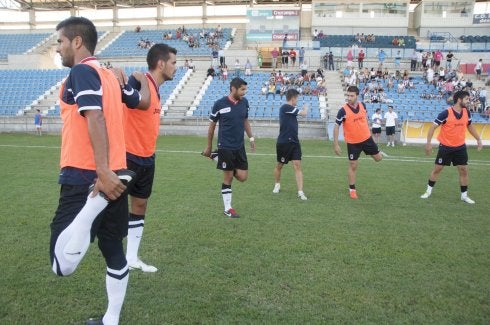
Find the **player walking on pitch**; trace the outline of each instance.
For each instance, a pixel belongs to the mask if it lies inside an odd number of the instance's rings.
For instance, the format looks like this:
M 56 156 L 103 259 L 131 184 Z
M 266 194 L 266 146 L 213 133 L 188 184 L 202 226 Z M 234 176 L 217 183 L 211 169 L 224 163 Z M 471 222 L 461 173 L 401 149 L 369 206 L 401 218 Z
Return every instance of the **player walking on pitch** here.
M 208 130 L 208 137 L 207 146 L 201 154 L 207 157 L 211 157 L 214 132 L 217 124 L 219 123 L 218 138 L 218 159 L 217 168 L 223 170 L 224 177 L 221 190 L 224 206 L 224 214 L 229 217 L 238 219 L 239 215 L 232 207 L 232 191 L 231 186 L 234 177 L 241 182 L 247 181 L 248 173 L 248 163 L 244 143 L 244 131 L 249 138 L 252 151 L 255 151 L 255 143 L 248 117 L 249 103 L 245 96 L 247 89 L 247 84 L 243 79 L 236 77 L 230 81 L 230 94 L 216 101 L 213 107 L 210 117 L 210 124 Z
M 274 170 L 275 185 L 272 193 L 279 193 L 280 189 L 281 168 L 291 160 L 295 171 L 297 187 L 297 195 L 302 200 L 308 200 L 303 191 L 303 175 L 301 167 L 301 158 L 302 154 L 298 134 L 298 126 L 297 115 L 306 116 L 308 110 L 306 105 L 303 106 L 302 110 L 296 109 L 299 93 L 296 89 L 289 89 L 286 93 L 286 103 L 280 107 L 279 118 L 280 116 L 280 133 L 277 139 L 276 147 L 277 159 L 277 163 Z
M 334 150 L 337 155 L 341 155 L 341 150 L 338 142 L 339 130 L 341 123 L 343 126 L 344 138 L 347 144 L 349 164 L 348 175 L 350 197 L 354 200 L 358 198 L 355 185 L 359 154 L 363 152 L 367 155 L 371 155 L 376 162 L 382 161 L 382 153 L 378 148 L 371 135 L 368 123 L 367 112 L 365 106 L 362 102 L 358 102 L 359 89 L 355 86 L 349 86 L 347 90 L 347 101 L 338 112 L 333 133 L 334 137 Z
M 476 203 L 467 195 L 469 181 L 467 164 L 468 160 L 468 156 L 465 141 L 466 129 L 477 141 L 477 148 L 479 152 L 482 148 L 482 142 L 480 137 L 471 123 L 471 114 L 467 107 L 469 100 L 469 93 L 466 91 L 457 91 L 453 96 L 454 106 L 448 108 L 439 114 L 430 128 L 427 135 L 427 140 L 425 148 L 426 154 L 429 155 L 432 151 L 431 141 L 435 130 L 441 125 L 441 129 L 438 138 L 440 143 L 434 167 L 429 178 L 426 192 L 420 198 L 425 199 L 430 197 L 434 186 L 444 166 L 448 166 L 452 163 L 458 169 L 461 194 L 461 200 L 467 203 L 472 204 Z

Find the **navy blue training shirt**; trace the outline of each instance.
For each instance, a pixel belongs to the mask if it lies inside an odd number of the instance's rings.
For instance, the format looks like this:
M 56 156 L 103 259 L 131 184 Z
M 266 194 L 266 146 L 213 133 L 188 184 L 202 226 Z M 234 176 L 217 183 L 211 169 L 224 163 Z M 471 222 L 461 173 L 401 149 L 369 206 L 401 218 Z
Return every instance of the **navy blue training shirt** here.
M 236 150 L 244 147 L 244 134 L 245 130 L 244 125 L 245 119 L 248 119 L 249 104 L 247 98 L 243 98 L 239 101 L 235 102 L 227 96 L 216 101 L 210 115 L 210 121 L 217 123 L 219 122 L 218 139 L 218 143 L 217 145 L 219 149 L 223 149 Z
M 285 104 L 280 107 L 279 115 L 280 121 L 280 131 L 279 135 L 277 139 L 277 143 L 299 143 L 298 132 L 298 125 L 297 116 L 299 112 L 298 108 L 288 104 Z

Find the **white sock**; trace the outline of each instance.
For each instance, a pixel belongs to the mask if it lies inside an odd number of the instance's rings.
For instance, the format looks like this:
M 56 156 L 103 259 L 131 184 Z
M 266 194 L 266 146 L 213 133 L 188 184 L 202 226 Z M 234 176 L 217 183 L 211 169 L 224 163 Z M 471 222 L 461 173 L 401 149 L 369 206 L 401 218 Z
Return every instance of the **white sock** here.
M 426 192 L 430 194 L 431 194 L 433 187 L 432 187 L 429 185 L 427 185 L 427 189 Z
M 226 189 L 222 189 L 222 195 L 224 206 L 224 210 L 227 211 L 232 207 L 231 202 L 232 204 L 232 189 L 230 188 L 224 188 Z
M 108 203 L 103 197 L 98 195 L 95 197 L 88 197 L 84 206 L 74 219 L 71 224 L 60 233 L 55 245 L 55 261 L 53 265 L 53 271 L 56 272 L 56 260 L 58 263 L 61 271 L 63 275 L 68 275 L 74 272 L 87 251 L 90 244 L 90 232 L 92 224 L 96 217 L 104 210 Z
M 127 247 L 126 258 L 129 264 L 131 262 L 136 262 L 138 258 L 138 252 L 144 228 L 144 219 L 140 220 L 134 221 L 129 221 L 129 224 L 127 240 Z
M 461 196 L 462 198 L 466 198 L 468 195 L 466 190 L 465 192 L 461 192 Z
M 127 264 L 120 270 L 116 270 L 107 268 L 106 281 L 106 288 L 108 299 L 108 305 L 107 310 L 103 318 L 103 325 L 117 325 L 119 321 L 120 314 L 124 300 L 127 286 L 128 282 L 129 272 Z
M 298 191 L 298 196 L 300 196 L 304 195 L 304 192 L 302 191 Z

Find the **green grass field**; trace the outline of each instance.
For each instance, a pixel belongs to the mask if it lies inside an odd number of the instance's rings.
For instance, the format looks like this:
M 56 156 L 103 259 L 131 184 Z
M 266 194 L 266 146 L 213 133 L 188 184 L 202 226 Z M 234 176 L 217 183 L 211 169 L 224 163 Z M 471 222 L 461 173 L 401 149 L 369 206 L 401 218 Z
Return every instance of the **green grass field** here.
M 272 194 L 275 144 L 273 139 L 257 139 L 257 153 L 249 155 L 250 172 L 247 183 L 233 183 L 233 205 L 243 218 L 232 220 L 224 217 L 220 190 L 222 175 L 211 161 L 199 155 L 206 143 L 205 138 L 168 136 L 159 138 L 156 180 L 147 216 L 145 233 L 140 252 L 143 260 L 157 266 L 160 270 L 156 274 L 131 273 L 120 324 L 490 324 L 490 149 L 479 152 L 470 148 L 470 195 L 476 202 L 475 206 L 460 202 L 457 172 L 453 166 L 444 170 L 431 198 L 420 200 L 435 156 L 425 157 L 422 147 L 383 148 L 391 157 L 379 163 L 363 158 L 359 165 L 357 185 L 360 200 L 354 201 L 347 196 L 347 157 L 334 158 L 331 141 L 303 141 L 303 167 L 307 202 L 297 199 L 292 166 L 284 167 L 281 194 Z M 58 278 L 50 271 L 48 246 L 50 233 L 49 226 L 57 204 L 59 189 L 57 182 L 60 138 L 56 136 L 43 136 L 0 134 L 1 184 L 0 189 L 0 243 L 3 251 L 0 255 L 0 324 L 82 324 L 88 317 L 103 315 L 106 306 L 105 283 L 105 265 L 96 245 L 92 245 L 86 257 L 75 274 L 66 278 Z

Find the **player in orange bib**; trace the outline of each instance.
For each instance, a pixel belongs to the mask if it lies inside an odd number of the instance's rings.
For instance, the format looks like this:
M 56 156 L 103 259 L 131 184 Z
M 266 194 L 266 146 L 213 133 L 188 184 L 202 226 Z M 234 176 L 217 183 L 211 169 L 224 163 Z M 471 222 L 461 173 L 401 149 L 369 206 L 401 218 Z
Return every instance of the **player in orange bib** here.
M 363 152 L 367 155 L 371 155 L 376 162 L 382 161 L 382 154 L 378 148 L 371 135 L 369 128 L 366 108 L 364 104 L 358 101 L 359 89 L 355 86 L 349 86 L 347 90 L 347 101 L 338 112 L 333 133 L 334 139 L 334 150 L 337 155 L 341 155 L 341 149 L 338 143 L 339 131 L 340 125 L 343 125 L 344 140 L 347 144 L 349 164 L 348 174 L 349 188 L 349 194 L 352 199 L 358 199 L 355 185 L 359 154 Z
M 427 135 L 427 142 L 425 148 L 426 154 L 430 155 L 432 148 L 431 142 L 435 129 L 441 125 L 441 129 L 438 138 L 440 143 L 434 167 L 429 178 L 426 192 L 420 198 L 425 199 L 430 197 L 434 186 L 443 168 L 452 164 L 458 168 L 461 196 L 461 201 L 471 204 L 476 203 L 467 194 L 469 177 L 467 165 L 468 157 L 465 141 L 466 129 L 477 141 L 477 148 L 479 152 L 482 148 L 482 142 L 480 137 L 471 123 L 471 114 L 467 107 L 469 100 L 469 93 L 466 91 L 457 91 L 453 96 L 454 106 L 448 108 L 439 114 L 430 128 Z
M 71 68 L 69 75 L 63 83 L 60 94 L 61 117 L 63 121 L 59 182 L 61 186 L 59 203 L 51 225 L 50 253 L 52 270 L 59 276 L 68 276 L 74 272 L 86 253 L 91 241 L 98 237 L 98 245 L 106 263 L 106 289 L 108 300 L 107 310 L 101 319 L 90 319 L 86 324 L 97 324 L 114 325 L 118 324 L 128 282 L 128 267 L 123 248 L 123 238 L 127 235 L 128 205 L 126 185 L 132 178 L 132 173 L 126 170 L 126 152 L 123 128 L 123 102 L 130 107 L 146 107 L 149 102 L 148 84 L 140 94 L 128 85 L 121 87 L 113 73 L 102 66 L 93 55 L 97 41 L 97 33 L 94 25 L 90 20 L 80 17 L 71 17 L 57 24 L 58 39 L 57 50 L 64 66 Z
M 136 173 L 135 179 L 129 189 L 130 201 L 131 206 L 129 216 L 126 257 L 130 269 L 138 269 L 144 272 L 157 272 L 157 267 L 145 264 L 138 256 L 138 252 L 143 233 L 147 203 L 152 191 L 152 187 L 154 179 L 156 142 L 159 134 L 161 107 L 159 91 L 160 86 L 166 81 L 172 80 L 176 71 L 176 58 L 177 50 L 165 44 L 160 43 L 152 46 L 147 55 L 148 72 L 145 73 L 150 88 L 151 100 L 149 109 L 125 109 L 125 123 L 126 157 L 128 169 Z M 134 77 L 130 77 L 128 82 L 134 89 L 140 89 L 140 84 Z

